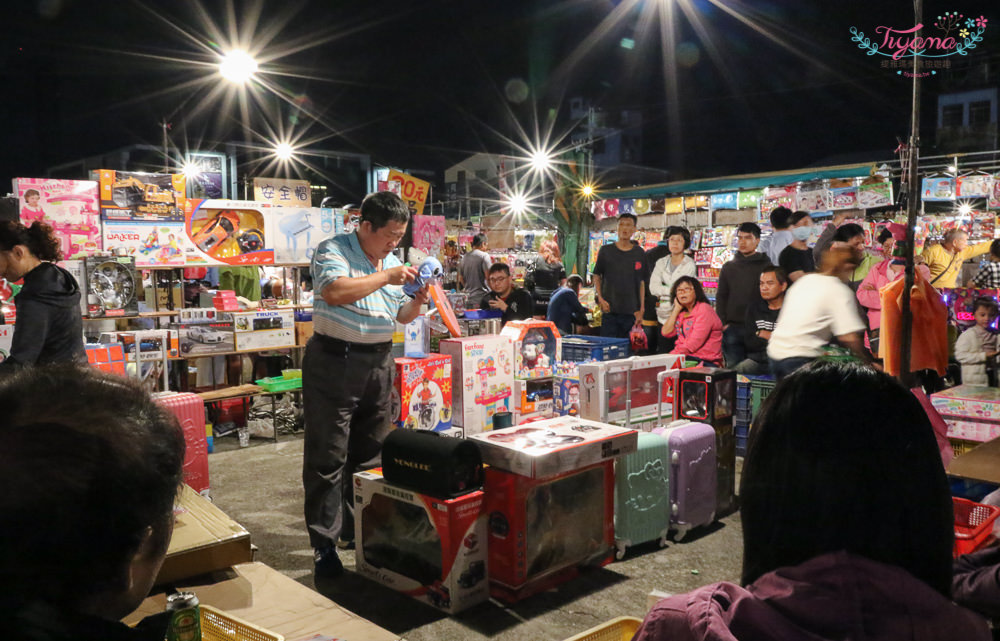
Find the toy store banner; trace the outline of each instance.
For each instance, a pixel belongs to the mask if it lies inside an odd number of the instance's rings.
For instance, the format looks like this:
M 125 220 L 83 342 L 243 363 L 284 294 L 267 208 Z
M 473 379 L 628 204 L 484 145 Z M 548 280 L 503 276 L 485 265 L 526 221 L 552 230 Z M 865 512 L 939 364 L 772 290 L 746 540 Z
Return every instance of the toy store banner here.
M 135 258 L 136 267 L 177 266 L 185 266 L 185 248 L 190 246 L 183 223 L 166 222 L 162 223 L 138 221 L 134 222 L 122 222 L 106 221 L 103 228 L 103 246 L 110 250 L 118 250 Z
M 98 186 L 96 181 L 67 180 L 35 178 L 14 178 L 13 189 L 18 198 L 21 223 L 28 226 L 40 219 L 52 227 L 61 244 L 61 250 L 65 259 L 93 253 L 102 248 Z
M 712 210 L 727 209 L 737 209 L 738 201 L 738 196 L 737 192 L 729 192 L 731 193 L 714 194 L 710 196 L 710 206 Z
M 870 208 L 885 207 L 893 204 L 892 183 L 887 181 L 885 182 L 873 183 L 860 185 L 857 190 L 857 196 L 858 206 L 866 209 Z
M 308 181 L 303 180 L 268 178 L 254 178 L 254 201 L 260 203 L 267 203 L 273 206 L 311 207 L 311 189 Z
M 101 214 L 101 220 L 169 222 L 180 222 L 184 220 L 186 177 L 182 174 L 174 174 L 130 172 L 103 169 L 96 172 L 99 182 Z
M 388 183 L 397 182 L 399 186 L 398 190 L 391 189 L 406 202 L 410 210 L 411 216 L 423 214 L 423 210 L 430 190 L 430 183 L 401 172 L 397 170 L 393 169 L 389 171 L 388 178 Z

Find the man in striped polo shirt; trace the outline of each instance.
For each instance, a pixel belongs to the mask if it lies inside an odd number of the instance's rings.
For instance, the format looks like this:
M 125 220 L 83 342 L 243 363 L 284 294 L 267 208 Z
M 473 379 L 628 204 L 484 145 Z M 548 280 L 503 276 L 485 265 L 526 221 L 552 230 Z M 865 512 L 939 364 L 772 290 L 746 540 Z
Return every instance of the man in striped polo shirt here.
M 303 470 L 306 523 L 314 553 L 315 577 L 333 578 L 344 571 L 336 550 L 337 540 L 353 541 L 354 531 L 352 477 L 355 470 L 377 464 L 383 440 L 391 429 L 390 398 L 393 376 L 391 346 L 396 321 L 406 324 L 415 318 L 428 298 L 426 286 L 410 301 L 403 293 L 402 284 L 415 280 L 417 269 L 402 264 L 392 253 L 404 235 L 410 217 L 406 204 L 397 196 L 387 191 L 368 195 L 361 205 L 361 221 L 356 233 L 336 236 L 321 241 L 312 259 L 311 271 L 315 293 L 313 318 L 315 332 L 306 347 L 303 365 L 303 384 L 305 431 Z

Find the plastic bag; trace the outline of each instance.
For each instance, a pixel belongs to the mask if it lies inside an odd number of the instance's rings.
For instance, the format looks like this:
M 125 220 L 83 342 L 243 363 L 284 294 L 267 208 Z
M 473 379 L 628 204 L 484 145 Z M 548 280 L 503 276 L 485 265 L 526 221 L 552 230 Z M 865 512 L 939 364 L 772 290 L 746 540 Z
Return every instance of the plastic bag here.
M 648 346 L 647 336 L 640 322 L 637 322 L 632 328 L 629 334 L 630 344 L 632 353 L 638 353 L 647 350 Z

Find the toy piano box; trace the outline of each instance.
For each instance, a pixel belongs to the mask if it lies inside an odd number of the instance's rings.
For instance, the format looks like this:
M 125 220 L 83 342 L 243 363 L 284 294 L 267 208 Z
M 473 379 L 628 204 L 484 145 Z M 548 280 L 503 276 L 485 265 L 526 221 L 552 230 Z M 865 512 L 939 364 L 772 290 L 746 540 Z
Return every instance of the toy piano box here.
M 561 335 L 553 322 L 534 320 L 509 321 L 501 330 L 500 335 L 509 337 L 512 343 L 515 360 L 515 377 L 523 379 L 538 378 L 553 375 L 555 363 L 561 358 Z
M 484 464 L 527 477 L 542 478 L 612 459 L 634 452 L 637 448 L 637 431 L 569 416 L 565 416 L 470 436 L 480 448 Z
M 662 371 L 683 368 L 684 360 L 683 355 L 664 354 L 590 363 L 579 364 L 580 396 L 580 415 L 585 418 L 605 422 L 620 422 L 627 418 L 637 420 L 647 417 L 656 418 L 660 399 L 658 376 Z
M 483 490 L 478 490 L 450 499 L 440 499 L 392 485 L 383 478 L 380 469 L 355 474 L 353 481 L 356 504 L 355 515 L 356 567 L 359 574 L 447 612 L 455 613 L 488 599 L 487 564 L 487 529 Z
M 452 376 L 451 357 L 446 355 L 433 355 L 426 358 L 395 358 L 395 375 L 393 385 L 393 415 L 396 426 L 406 428 L 448 432 L 452 426 Z
M 510 339 L 504 336 L 478 336 L 440 340 L 440 354 L 451 356 L 452 374 L 452 421 L 455 426 L 464 428 L 466 435 L 478 433 L 491 428 L 493 415 L 497 412 L 511 411 L 514 376 L 513 369 L 513 351 Z

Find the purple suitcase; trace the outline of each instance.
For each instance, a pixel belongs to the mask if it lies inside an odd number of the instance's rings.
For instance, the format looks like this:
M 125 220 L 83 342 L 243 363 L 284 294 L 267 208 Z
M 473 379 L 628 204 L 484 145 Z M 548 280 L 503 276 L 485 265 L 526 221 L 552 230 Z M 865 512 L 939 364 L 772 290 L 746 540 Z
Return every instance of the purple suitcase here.
M 674 539 L 680 541 L 689 529 L 715 521 L 717 482 L 716 455 L 716 433 L 713 427 L 704 423 L 689 423 L 677 427 L 665 429 L 662 435 L 667 438 L 670 452 L 670 466 L 669 489 L 671 501 L 671 526 L 676 532 Z

